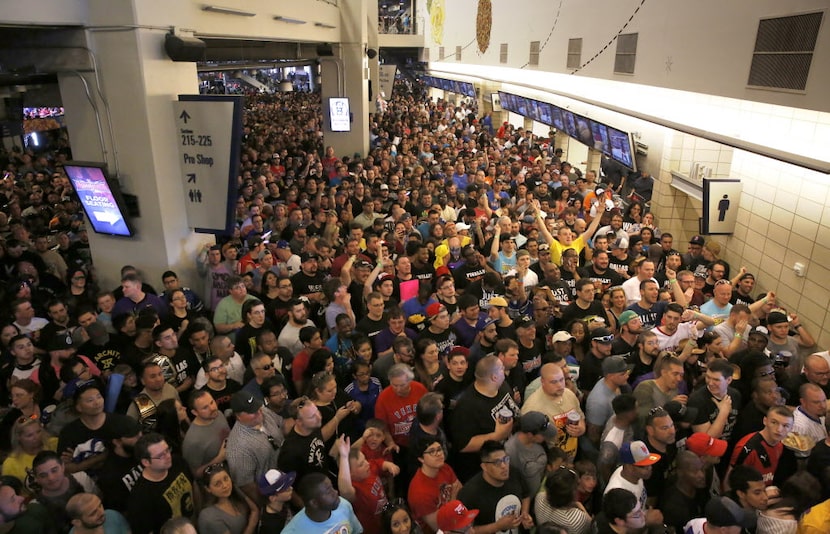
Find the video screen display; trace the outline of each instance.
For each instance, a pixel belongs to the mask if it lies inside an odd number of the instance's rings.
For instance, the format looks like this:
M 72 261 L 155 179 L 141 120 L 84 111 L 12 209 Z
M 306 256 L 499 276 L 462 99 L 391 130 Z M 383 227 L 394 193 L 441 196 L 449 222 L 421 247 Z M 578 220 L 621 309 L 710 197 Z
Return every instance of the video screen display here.
M 636 170 L 630 136 L 629 134 L 609 126 L 607 127 L 609 138 L 610 154 L 613 159 L 633 170 Z
M 123 205 L 117 185 L 107 180 L 104 170 L 103 165 L 74 163 L 70 162 L 63 167 L 77 194 L 92 228 L 96 233 L 114 236 L 131 237 L 135 234 L 125 216 Z
M 556 129 L 561 131 L 565 131 L 565 128 L 561 109 L 555 106 L 550 106 L 552 107 L 552 111 L 553 125 Z
M 521 115 L 527 117 L 529 116 L 528 107 L 529 107 L 527 98 L 519 96 L 515 96 L 516 106 L 516 113 Z
M 542 102 L 538 102 L 539 121 L 543 123 L 548 125 L 553 126 L 553 107 L 548 103 Z
M 590 124 L 593 140 L 593 148 L 602 152 L 607 155 L 611 155 L 608 148 L 608 134 L 606 125 L 600 122 L 591 120 Z
M 579 140 L 575 117 L 573 113 L 567 110 L 562 110 L 563 120 L 566 133 L 570 136 Z
M 347 132 L 351 130 L 351 123 L 349 98 L 334 97 L 329 99 L 329 111 L 331 126 L 331 130 L 334 132 Z

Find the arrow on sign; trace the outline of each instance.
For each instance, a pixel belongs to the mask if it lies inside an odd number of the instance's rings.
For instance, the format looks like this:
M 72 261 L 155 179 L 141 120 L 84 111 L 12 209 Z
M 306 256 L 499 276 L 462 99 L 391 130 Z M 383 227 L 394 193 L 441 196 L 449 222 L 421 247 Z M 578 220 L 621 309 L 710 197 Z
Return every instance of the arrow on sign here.
M 105 212 L 96 211 L 92 213 L 98 222 L 107 222 L 112 225 L 116 223 L 121 218 L 115 213 L 104 211 Z
M 189 114 L 184 109 L 180 115 L 180 119 L 182 119 L 183 120 L 186 125 L 187 123 L 187 121 L 191 118 Z
M 193 182 L 191 183 L 196 183 L 196 174 L 194 173 L 189 173 L 186 175 L 188 179 L 187 180 L 188 183 Z

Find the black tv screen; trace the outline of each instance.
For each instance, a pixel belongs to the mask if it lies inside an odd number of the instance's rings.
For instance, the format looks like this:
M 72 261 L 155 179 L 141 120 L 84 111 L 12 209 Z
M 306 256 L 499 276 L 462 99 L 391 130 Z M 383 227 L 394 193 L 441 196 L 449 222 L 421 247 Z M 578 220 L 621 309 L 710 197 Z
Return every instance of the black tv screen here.
M 124 203 L 117 183 L 107 178 L 105 165 L 98 163 L 76 162 L 69 162 L 63 167 L 75 190 L 94 232 L 106 235 L 124 237 L 132 237 L 134 233 L 133 229 L 125 214 Z

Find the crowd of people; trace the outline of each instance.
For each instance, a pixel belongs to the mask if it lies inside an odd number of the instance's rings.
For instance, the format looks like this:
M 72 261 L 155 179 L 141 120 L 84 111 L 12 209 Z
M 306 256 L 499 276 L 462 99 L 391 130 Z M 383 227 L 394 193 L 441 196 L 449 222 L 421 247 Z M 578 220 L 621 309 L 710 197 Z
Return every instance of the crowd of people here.
M 3 298 L 0 445 L 0 530 L 7 532 L 91 532 L 310 533 L 628 533 L 817 533 L 830 531 L 830 448 L 825 417 L 830 381 L 830 361 L 793 311 L 779 307 L 774 291 L 756 295 L 754 274 L 723 261 L 718 243 L 697 234 L 684 243 L 663 231 L 649 210 L 653 182 L 647 172 L 629 173 L 609 160 L 584 172 L 567 161 L 553 133 L 545 139 L 478 111 L 474 101 L 451 103 L 402 87 L 372 115 L 369 153 L 339 156 L 323 142 L 320 94 L 247 95 L 235 230 L 196 256 L 198 279 L 183 280 L 170 269 L 157 281 L 144 278 L 139 258 L 121 269 L 119 288 L 100 290 L 76 197 L 62 170 L 69 147 L 49 153 L 11 152 L 0 189 Z

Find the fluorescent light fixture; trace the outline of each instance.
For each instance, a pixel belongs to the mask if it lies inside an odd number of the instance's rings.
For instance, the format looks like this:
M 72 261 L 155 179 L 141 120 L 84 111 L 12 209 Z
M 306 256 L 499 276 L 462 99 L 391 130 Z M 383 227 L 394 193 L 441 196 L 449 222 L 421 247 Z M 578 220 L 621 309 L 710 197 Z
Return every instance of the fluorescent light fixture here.
M 205 5 L 202 9 L 206 11 L 223 14 L 234 15 L 239 16 L 252 17 L 256 16 L 256 13 L 227 7 L 210 5 Z
M 328 29 L 333 29 L 337 27 L 335 26 L 320 22 L 315 22 L 315 26 L 318 27 Z
M 272 18 L 277 21 L 292 24 L 306 24 L 306 21 L 298 19 L 291 18 L 278 15 L 277 15 Z

